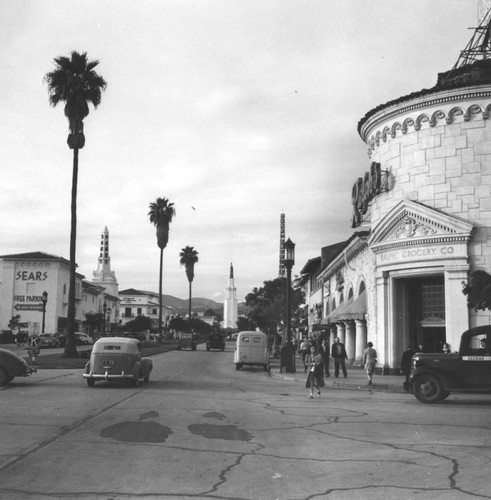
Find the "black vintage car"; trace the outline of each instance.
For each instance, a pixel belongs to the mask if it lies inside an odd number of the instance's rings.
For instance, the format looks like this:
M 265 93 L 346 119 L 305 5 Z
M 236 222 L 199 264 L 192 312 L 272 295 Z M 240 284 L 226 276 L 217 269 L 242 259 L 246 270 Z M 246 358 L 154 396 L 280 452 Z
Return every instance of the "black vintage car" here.
M 224 336 L 220 333 L 211 333 L 208 337 L 207 341 L 206 342 L 206 350 L 208 351 L 211 349 L 215 349 L 219 350 L 224 351 L 225 347 L 225 340 Z
M 189 332 L 179 332 L 177 340 L 177 350 L 188 349 L 195 351 L 197 347 L 197 337 L 195 333 Z
M 6 385 L 12 381 L 16 377 L 26 377 L 36 372 L 36 368 L 31 366 L 22 358 L 12 351 L 4 349 L 0 349 L 0 386 Z
M 491 393 L 491 324 L 470 329 L 462 334 L 459 353 L 418 353 L 413 356 L 410 378 L 410 390 L 421 403 L 433 403 L 443 400 L 453 392 L 480 393 Z

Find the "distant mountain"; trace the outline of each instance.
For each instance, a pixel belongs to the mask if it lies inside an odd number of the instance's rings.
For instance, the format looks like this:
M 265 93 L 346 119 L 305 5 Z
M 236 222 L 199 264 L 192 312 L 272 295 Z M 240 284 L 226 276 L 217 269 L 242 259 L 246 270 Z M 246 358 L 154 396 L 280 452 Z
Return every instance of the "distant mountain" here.
M 203 312 L 209 309 L 212 309 L 223 314 L 223 303 L 219 303 L 212 300 L 204 298 L 192 297 L 191 305 L 194 312 Z M 167 295 L 163 295 L 163 304 L 171 307 L 178 312 L 182 311 L 187 312 L 189 308 L 188 299 L 183 299 L 177 298 L 173 296 Z
M 212 309 L 223 315 L 224 304 L 205 298 L 192 297 L 192 302 L 191 304 L 193 312 L 204 312 L 209 309 Z M 163 304 L 172 307 L 177 313 L 187 314 L 189 305 L 188 304 L 188 299 L 182 299 L 168 295 L 163 295 Z M 247 314 L 248 310 L 244 303 L 238 303 L 238 314 L 243 315 Z

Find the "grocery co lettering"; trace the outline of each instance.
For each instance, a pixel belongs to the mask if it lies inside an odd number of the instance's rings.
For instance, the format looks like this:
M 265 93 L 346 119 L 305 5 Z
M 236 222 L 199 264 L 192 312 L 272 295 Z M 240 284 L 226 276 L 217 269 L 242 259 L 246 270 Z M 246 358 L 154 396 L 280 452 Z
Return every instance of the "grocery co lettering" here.
M 16 280 L 29 281 L 43 281 L 47 279 L 48 275 L 47 271 L 41 272 L 43 271 L 18 271 L 16 274 Z
M 455 252 L 455 248 L 452 246 L 445 246 L 441 247 L 428 247 L 407 249 L 395 252 L 382 253 L 379 257 L 380 262 L 388 263 L 393 261 L 408 260 L 418 258 L 430 258 L 432 257 L 439 258 L 452 256 Z

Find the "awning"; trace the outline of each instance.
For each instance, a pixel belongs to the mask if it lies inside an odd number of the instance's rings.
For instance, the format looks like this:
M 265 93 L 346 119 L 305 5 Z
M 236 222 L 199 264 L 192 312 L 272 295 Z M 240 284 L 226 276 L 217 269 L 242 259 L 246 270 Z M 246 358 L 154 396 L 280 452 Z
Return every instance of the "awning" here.
M 366 292 L 364 291 L 354 300 L 344 302 L 338 307 L 321 322 L 324 324 L 328 324 L 343 320 L 363 320 L 367 311 L 366 304 Z

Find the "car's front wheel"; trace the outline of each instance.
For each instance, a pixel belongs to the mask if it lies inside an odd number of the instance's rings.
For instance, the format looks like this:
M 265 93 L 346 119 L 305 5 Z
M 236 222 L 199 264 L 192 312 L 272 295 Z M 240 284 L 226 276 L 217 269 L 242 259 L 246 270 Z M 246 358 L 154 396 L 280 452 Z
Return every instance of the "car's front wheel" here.
M 86 381 L 87 381 L 87 385 L 90 387 L 94 387 L 95 383 L 95 379 L 89 378 L 87 378 Z
M 10 381 L 8 375 L 6 371 L 3 367 L 0 367 L 0 386 L 7 385 L 9 382 Z
M 443 399 L 445 392 L 442 383 L 436 376 L 429 374 L 424 374 L 417 377 L 413 384 L 413 395 L 421 402 L 427 404 L 431 404 Z
M 240 363 L 236 363 L 236 370 L 240 370 L 242 368 L 242 364 Z

